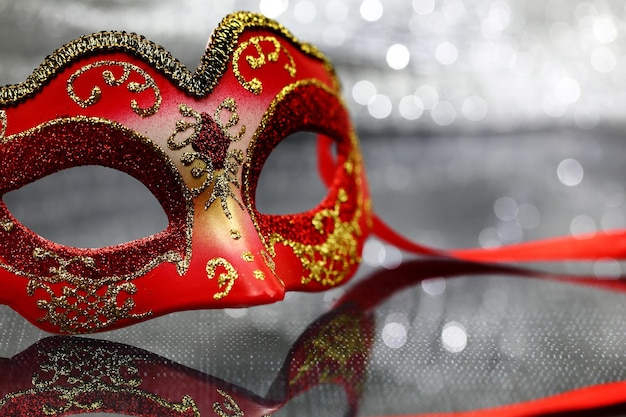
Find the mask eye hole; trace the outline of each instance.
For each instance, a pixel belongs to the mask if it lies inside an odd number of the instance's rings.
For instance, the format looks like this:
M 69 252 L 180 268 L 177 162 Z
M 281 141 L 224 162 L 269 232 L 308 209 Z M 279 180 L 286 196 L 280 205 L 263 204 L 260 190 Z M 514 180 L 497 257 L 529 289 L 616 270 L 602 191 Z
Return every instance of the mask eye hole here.
M 320 177 L 317 166 L 317 143 L 318 133 L 307 131 L 298 131 L 287 136 L 272 150 L 261 171 L 256 190 L 256 207 L 259 212 L 265 214 L 290 214 L 306 212 L 317 207 L 326 196 L 328 191 Z
M 84 248 L 98 248 L 116 245 L 162 232 L 168 225 L 168 219 L 162 207 L 151 193 L 142 183 L 131 176 L 115 169 L 98 166 L 80 166 L 63 170 L 47 176 L 8 193 L 3 196 L 4 203 L 15 218 L 24 226 L 40 236 L 62 245 Z

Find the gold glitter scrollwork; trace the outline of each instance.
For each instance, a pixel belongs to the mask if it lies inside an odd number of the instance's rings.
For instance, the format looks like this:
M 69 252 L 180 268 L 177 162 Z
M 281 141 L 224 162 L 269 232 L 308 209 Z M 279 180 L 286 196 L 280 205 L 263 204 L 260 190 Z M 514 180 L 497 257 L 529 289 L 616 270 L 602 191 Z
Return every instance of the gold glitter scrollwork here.
M 225 259 L 220 257 L 210 259 L 206 266 L 207 278 L 214 279 L 218 268 L 222 268 L 227 272 L 221 273 L 218 277 L 218 288 L 223 290 L 214 294 L 213 297 L 215 300 L 219 300 L 227 296 L 231 291 L 236 279 L 238 278 L 238 273 L 231 263 Z
M 0 110 L 0 142 L 3 142 L 4 140 L 7 128 L 7 118 L 6 111 L 4 110 Z
M 202 180 L 201 185 L 194 187 L 189 187 L 193 197 L 199 196 L 212 185 L 210 196 L 205 205 L 205 210 L 218 200 L 225 215 L 230 219 L 232 215 L 228 206 L 228 199 L 231 198 L 244 210 L 243 204 L 231 189 L 231 185 L 240 189 L 240 182 L 238 178 L 238 172 L 244 160 L 243 151 L 239 149 L 226 150 L 222 169 L 215 169 L 215 162 L 207 155 L 201 152 L 193 151 L 188 151 L 182 154 L 180 160 L 183 165 L 191 168 L 191 176 L 196 180 Z M 192 145 L 198 140 L 203 128 L 203 116 L 186 104 L 179 104 L 179 111 L 183 117 L 193 117 L 195 121 L 177 120 L 174 131 L 167 140 L 168 146 L 171 150 L 179 150 Z M 246 130 L 246 126 L 242 126 L 237 135 L 230 134 L 230 129 L 238 124 L 239 120 L 236 102 L 231 98 L 226 98 L 217 108 L 214 115 L 214 122 L 227 139 L 231 142 L 240 140 Z M 221 112 L 228 109 L 231 113 L 226 124 L 221 119 Z M 187 138 L 177 141 L 177 136 L 190 129 L 194 130 Z
M 8 233 L 14 230 L 15 225 L 13 221 L 9 219 L 1 219 L 0 222 L 0 228 L 6 232 Z
M 190 166 L 198 160 L 202 162 L 201 166 L 194 166 L 191 170 L 191 174 L 194 179 L 198 179 L 203 178 L 203 183 L 197 187 L 189 187 L 193 197 L 197 197 L 213 184 L 209 199 L 205 204 L 205 209 L 209 209 L 210 206 L 218 200 L 223 211 L 227 218 L 232 218 L 232 214 L 228 206 L 228 198 L 233 199 L 243 210 L 244 206 L 230 187 L 231 183 L 236 188 L 240 188 L 240 183 L 237 175 L 240 167 L 243 162 L 243 152 L 238 149 L 234 149 L 227 152 L 223 170 L 218 171 L 214 171 L 212 161 L 204 154 L 197 152 L 187 152 L 182 155 L 181 162 L 186 166 Z
M 81 37 L 67 44 L 48 56 L 42 64 L 23 83 L 0 88 L 0 105 L 20 102 L 32 95 L 71 63 L 86 56 L 110 51 L 114 49 L 134 56 L 149 64 L 183 90 L 198 97 L 204 97 L 214 90 L 227 68 L 231 55 L 237 46 L 237 40 L 247 30 L 270 30 L 287 40 L 299 51 L 315 59 L 319 60 L 329 73 L 334 73 L 333 67 L 325 56 L 312 44 L 301 42 L 283 26 L 275 21 L 259 14 L 247 12 L 237 12 L 226 16 L 213 32 L 211 45 L 200 60 L 201 64 L 194 73 L 184 66 L 162 47 L 137 34 L 115 31 L 101 32 Z
M 164 252 L 152 258 L 128 275 L 106 277 L 103 281 L 113 282 L 128 281 L 143 275 L 163 262 L 167 262 L 175 264 L 178 274 L 183 276 L 189 267 L 192 251 L 193 207 L 192 195 L 185 186 L 177 168 L 160 147 L 148 138 L 115 122 L 99 118 L 79 116 L 55 119 L 19 133 L 7 136 L 4 141 L 8 142 L 26 138 L 30 135 L 39 133 L 46 128 L 75 123 L 86 123 L 96 125 L 105 125 L 112 129 L 121 130 L 130 138 L 150 146 L 154 152 L 167 159 L 166 166 L 173 176 L 174 174 L 185 195 L 186 207 L 185 247 L 183 254 L 173 251 Z M 28 273 L 0 262 L 0 268 L 25 276 L 33 280 L 40 280 L 41 276 Z M 6 219 L 0 225 L 7 232 L 14 230 L 14 224 L 10 219 Z
M 180 402 L 169 401 L 152 393 L 141 390 L 142 379 L 135 357 L 117 352 L 113 353 L 104 347 L 86 348 L 74 340 L 68 340 L 62 347 L 51 351 L 42 350 L 38 353 L 45 358 L 39 366 L 39 371 L 34 373 L 31 379 L 33 388 L 18 392 L 10 393 L 0 400 L 0 411 L 6 403 L 17 400 L 28 403 L 29 397 L 36 398 L 45 395 L 51 402 L 42 406 L 41 413 L 52 416 L 101 411 L 108 406 L 106 396 L 93 396 L 93 394 L 127 394 L 137 398 L 142 398 L 180 415 L 200 417 L 200 411 L 194 400 L 186 394 Z
M 29 296 L 34 296 L 36 290 L 44 290 L 48 295 L 50 300 L 40 299 L 36 305 L 47 313 L 39 321 L 46 322 L 59 327 L 60 331 L 66 333 L 81 333 L 98 331 L 111 326 L 121 319 L 140 319 L 150 316 L 153 312 L 133 313 L 135 306 L 132 296 L 136 291 L 136 286 L 130 282 L 105 282 L 84 277 L 70 272 L 71 265 L 76 265 L 90 269 L 94 268 L 94 259 L 86 256 L 79 256 L 68 259 L 64 259 L 52 252 L 37 248 L 33 253 L 33 257 L 40 261 L 50 258 L 56 261 L 58 266 L 49 268 L 53 276 L 49 281 L 41 279 L 30 279 L 27 286 L 27 292 Z M 60 294 L 54 291 L 53 284 L 62 284 L 63 288 Z M 122 297 L 126 299 L 119 305 Z
M 244 417 L 244 413 L 236 402 L 231 395 L 220 389 L 217 389 L 218 394 L 222 396 L 225 400 L 223 404 L 216 402 L 213 405 L 213 409 L 218 417 Z
M 366 358 L 370 353 L 371 339 L 367 332 L 367 324 L 363 322 L 363 317 L 347 313 L 335 316 L 332 320 L 319 327 L 319 332 L 306 340 L 300 349 L 304 353 L 304 359 L 300 362 L 297 370 L 288 382 L 291 387 L 300 385 L 307 386 L 310 373 L 315 372 L 320 384 L 332 383 L 337 379 L 347 380 L 358 385 L 350 387 L 358 391 L 362 389 L 362 373 L 366 371 L 366 366 L 360 367 L 357 363 L 359 358 Z
M 359 223 L 363 220 L 371 225 L 371 207 L 368 200 L 364 197 L 361 187 L 361 164 L 357 137 L 351 130 L 348 138 L 352 149 L 343 165 L 346 174 L 351 177 L 356 186 L 355 193 L 349 197 L 356 199 L 355 209 L 351 219 L 343 221 L 340 216 L 342 204 L 348 201 L 348 195 L 344 189 L 340 189 L 334 207 L 317 212 L 312 221 L 312 226 L 325 240 L 319 244 L 307 244 L 288 239 L 278 233 L 272 233 L 268 236 L 261 227 L 255 215 L 256 210 L 250 197 L 252 185 L 248 178 L 244 179 L 244 194 L 247 207 L 258 234 L 268 253 L 262 254 L 267 266 L 273 271 L 273 259 L 276 255 L 275 246 L 278 242 L 291 248 L 300 261 L 303 268 L 302 284 L 306 285 L 314 281 L 325 286 L 334 286 L 344 281 L 356 264 L 360 263 L 359 237 L 363 234 Z M 304 86 L 314 86 L 334 96 L 341 102 L 337 92 L 318 80 L 308 79 L 297 81 L 285 87 L 277 94 L 263 117 L 259 128 L 249 144 L 247 155 L 247 168 L 250 167 L 259 135 L 268 125 L 271 118 L 275 117 L 276 109 L 286 97 L 297 89 Z M 333 230 L 327 233 L 322 224 L 330 224 Z
M 232 141 L 238 141 L 242 138 L 246 131 L 246 125 L 242 126 L 236 135 L 230 134 L 230 129 L 236 126 L 239 121 L 239 116 L 237 112 L 237 103 L 233 98 L 229 97 L 220 102 L 214 114 L 214 119 L 217 124 L 225 135 Z M 228 121 L 224 124 L 221 119 L 223 110 L 227 110 L 231 113 Z
M 195 179 L 202 179 L 202 184 L 196 187 L 188 187 L 193 197 L 197 197 L 207 189 L 213 182 L 215 172 L 214 171 L 211 159 L 206 155 L 199 152 L 186 152 L 181 156 L 180 160 L 183 165 L 187 167 L 191 167 L 191 176 Z M 197 161 L 201 161 L 200 165 L 193 163 Z
M 242 150 L 238 149 L 234 149 L 227 152 L 226 158 L 223 171 L 215 176 L 215 182 L 209 199 L 205 204 L 205 209 L 208 209 L 215 201 L 220 200 L 221 207 L 227 218 L 232 218 L 228 205 L 228 199 L 231 198 L 237 203 L 242 210 L 244 210 L 243 204 L 231 189 L 231 183 L 236 189 L 240 188 L 240 182 L 238 178 L 238 173 L 244 159 Z
M 239 63 L 244 52 L 249 46 L 253 46 L 258 56 L 246 55 L 245 60 L 250 67 L 255 70 L 260 68 L 270 62 L 277 62 L 282 52 L 287 58 L 288 62 L 283 67 L 293 79 L 296 74 L 296 65 L 292 56 L 276 37 L 272 36 L 257 36 L 251 38 L 247 41 L 241 43 L 234 53 L 232 63 L 234 74 L 243 87 L 254 94 L 259 95 L 263 89 L 263 85 L 261 81 L 255 77 L 250 80 L 246 80 L 240 70 Z M 265 53 L 261 44 L 265 44 L 270 43 L 274 48 L 270 53 Z
M 84 108 L 90 107 L 98 102 L 102 95 L 102 91 L 100 87 L 96 86 L 92 87 L 89 97 L 85 99 L 78 96 L 75 90 L 74 84 L 77 79 L 87 72 L 97 68 L 108 67 L 120 67 L 124 70 L 121 76 L 117 78 L 111 69 L 104 69 L 102 73 L 103 80 L 107 86 L 115 87 L 120 86 L 127 82 L 127 88 L 129 92 L 136 93 L 140 93 L 150 89 L 153 91 L 155 98 L 154 104 L 150 107 L 146 108 L 140 107 L 138 103 L 135 99 L 131 100 L 130 105 L 133 111 L 141 117 L 147 117 L 155 114 L 158 110 L 162 101 L 160 90 L 155 81 L 146 71 L 135 65 L 127 62 L 119 61 L 105 61 L 98 61 L 83 67 L 71 75 L 67 81 L 67 91 L 69 95 L 75 103 Z M 134 81 L 128 82 L 133 71 L 145 79 L 143 83 Z
M 121 391 L 135 388 L 141 385 L 141 380 L 138 369 L 134 362 L 132 357 L 125 355 L 111 355 L 104 348 L 93 349 L 82 353 L 79 348 L 74 351 L 64 349 L 48 352 L 44 351 L 40 353 L 46 356 L 47 361 L 40 364 L 40 372 L 33 374 L 32 382 L 36 390 L 42 392 L 56 392 L 65 403 L 61 406 L 44 405 L 42 411 L 47 415 L 61 415 L 72 409 L 78 409 L 86 412 L 101 409 L 103 405 L 102 399 L 86 403 L 79 398 L 84 394 L 96 391 L 108 390 Z
M 182 116 L 187 117 L 192 117 L 195 119 L 193 123 L 185 120 L 179 120 L 176 122 L 175 131 L 168 137 L 167 143 L 170 150 L 178 150 L 190 145 L 198 136 L 202 128 L 202 118 L 199 113 L 186 104 L 183 103 L 179 105 L 179 111 Z M 189 129 L 194 129 L 193 133 L 187 138 L 180 142 L 176 142 L 176 136 L 180 133 L 187 131 Z
M 333 208 L 320 211 L 313 217 L 312 224 L 316 231 L 323 235 L 326 234 L 326 240 L 320 244 L 311 245 L 286 239 L 279 234 L 273 232 L 269 238 L 270 255 L 275 256 L 274 247 L 275 243 L 281 243 L 291 248 L 300 260 L 304 271 L 301 284 L 307 284 L 313 281 L 325 286 L 334 286 L 342 282 L 350 272 L 352 266 L 360 262 L 360 254 L 358 250 L 357 238 L 361 233 L 359 222 L 361 215 L 361 207 L 356 210 L 352 219 L 348 221 L 341 221 L 340 216 L 340 206 L 348 200 L 346 191 L 340 188 L 338 198 Z M 324 220 L 330 220 L 333 224 L 333 231 L 327 234 L 324 230 Z

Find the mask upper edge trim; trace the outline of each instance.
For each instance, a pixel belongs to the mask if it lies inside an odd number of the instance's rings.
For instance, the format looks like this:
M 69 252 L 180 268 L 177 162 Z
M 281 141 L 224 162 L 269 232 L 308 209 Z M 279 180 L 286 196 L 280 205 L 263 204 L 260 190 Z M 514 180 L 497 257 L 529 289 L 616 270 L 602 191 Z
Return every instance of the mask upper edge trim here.
M 180 88 L 190 95 L 201 97 L 208 95 L 218 83 L 224 73 L 238 42 L 240 35 L 247 29 L 266 29 L 276 32 L 284 37 L 302 52 L 321 61 L 329 72 L 335 73 L 332 64 L 321 51 L 311 44 L 300 41 L 282 25 L 274 20 L 257 13 L 241 11 L 226 16 L 214 31 L 197 68 L 193 73 L 163 47 L 138 34 L 120 31 L 106 31 L 83 36 L 62 46 L 47 57 L 22 83 L 0 87 L 0 106 L 16 104 L 35 94 L 59 72 L 74 62 L 93 53 L 117 51 L 125 52 L 145 61 L 167 77 Z

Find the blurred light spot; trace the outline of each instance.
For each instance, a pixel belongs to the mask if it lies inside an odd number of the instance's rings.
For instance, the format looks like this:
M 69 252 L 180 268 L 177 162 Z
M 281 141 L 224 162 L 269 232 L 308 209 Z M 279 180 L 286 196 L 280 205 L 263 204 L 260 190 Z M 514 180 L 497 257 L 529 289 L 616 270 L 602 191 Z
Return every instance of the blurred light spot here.
M 236 319 L 244 317 L 247 315 L 247 309 L 245 308 L 226 308 L 225 310 L 224 308 L 224 313 L 229 316 Z
M 435 57 L 437 61 L 444 65 L 450 65 L 454 63 L 457 59 L 458 53 L 457 49 L 455 45 L 449 42 L 441 42 L 437 47 L 435 53 Z
M 365 242 L 362 253 L 363 262 L 369 266 L 374 267 L 379 267 L 380 265 L 381 252 L 384 252 L 385 248 L 383 243 L 375 239 L 370 239 Z
M 405 68 L 408 64 L 410 60 L 410 53 L 408 49 L 405 45 L 399 44 L 393 44 L 388 50 L 386 56 L 386 60 L 388 65 L 392 68 L 398 70 Z
M 402 263 L 402 254 L 399 249 L 393 246 L 389 246 L 375 239 L 370 239 L 365 243 L 362 254 L 364 263 L 372 267 L 382 267 L 386 269 L 395 269 Z
M 385 168 L 385 181 L 390 188 L 397 190 L 404 190 L 408 188 L 410 184 L 411 176 L 409 170 L 405 166 L 396 164 L 392 164 Z
M 422 85 L 416 89 L 415 94 L 421 101 L 423 105 L 425 110 L 431 110 L 439 101 L 439 94 L 437 90 L 433 87 L 429 85 Z
M 342 45 L 345 39 L 345 32 L 342 26 L 337 24 L 332 24 L 325 28 L 322 36 L 325 43 L 330 46 L 338 46 Z
M 584 214 L 574 217 L 570 223 L 570 231 L 571 235 L 575 237 L 587 235 L 594 235 L 597 229 L 595 221 L 589 216 Z
M 512 63 L 512 67 L 514 72 L 519 75 L 526 76 L 530 75 L 534 68 L 534 60 L 533 56 L 529 53 L 525 52 L 518 52 L 513 56 Z
M 426 20 L 428 25 L 427 30 L 429 34 L 435 34 L 444 35 L 450 32 L 450 23 L 444 14 L 440 11 L 435 10 L 432 14 L 430 14 Z
M 494 227 L 487 227 L 482 230 L 479 234 L 478 239 L 480 246 L 486 249 L 492 248 L 496 248 L 502 246 L 502 243 L 498 235 L 498 230 Z
M 601 73 L 606 73 L 610 72 L 614 70 L 617 64 L 616 58 L 613 52 L 608 47 L 604 46 L 600 46 L 593 51 L 590 59 L 592 67 L 597 71 Z
M 517 214 L 517 220 L 521 227 L 525 230 L 530 230 L 534 229 L 539 226 L 541 220 L 541 216 L 539 211 L 534 205 L 528 204 L 524 204 L 519 206 Z
M 509 26 L 511 10 L 509 5 L 504 1 L 494 1 L 491 6 L 487 17 L 481 22 L 481 32 L 484 37 L 489 39 L 493 39 L 497 37 Z
M 502 221 L 498 223 L 498 224 L 496 229 L 501 242 L 507 244 L 512 243 L 516 243 L 521 241 L 523 237 L 523 231 L 520 225 L 515 221 Z
M 488 110 L 487 102 L 481 97 L 477 96 L 472 96 L 466 98 L 463 103 L 462 107 L 462 111 L 464 115 L 468 120 L 473 121 L 479 121 L 485 118 L 487 114 Z
M 588 2 L 583 2 L 576 6 L 575 11 L 575 17 L 580 21 L 586 18 L 591 15 L 593 15 L 597 13 L 595 6 L 591 4 Z
M 602 278 L 617 279 L 621 277 L 622 272 L 622 268 L 620 262 L 612 258 L 604 258 L 595 262 L 593 266 L 593 271 L 594 275 L 598 278 Z
M 580 87 L 577 81 L 568 77 L 566 77 L 559 80 L 556 84 L 554 88 L 554 92 L 557 99 L 560 102 L 564 104 L 571 104 L 575 103 L 579 99 L 581 91 Z
M 375 96 L 377 92 L 376 88 L 373 83 L 367 80 L 361 80 L 354 84 L 352 91 L 352 95 L 355 101 L 359 104 L 363 105 L 367 105 L 371 99 Z
M 512 62 L 515 56 L 515 52 L 510 45 L 498 45 L 493 49 L 493 53 L 491 57 L 491 61 L 495 64 L 504 69 L 510 68 Z
M 367 105 L 369 114 L 373 117 L 378 119 L 382 119 L 387 118 L 391 114 L 392 108 L 392 104 L 390 100 L 386 95 L 380 94 L 375 94 L 369 101 Z
M 444 101 L 440 101 L 431 109 L 431 116 L 434 122 L 438 125 L 442 126 L 446 126 L 452 124 L 456 118 L 456 111 L 454 107 L 450 102 Z
M 275 18 L 279 16 L 288 9 L 288 0 L 260 0 L 259 6 L 261 13 L 265 15 L 270 18 Z
M 343 1 L 339 0 L 332 0 L 326 5 L 325 12 L 326 18 L 330 21 L 336 23 L 340 23 L 346 20 L 349 10 L 347 6 Z
M 388 245 L 384 247 L 384 252 L 382 252 L 383 255 L 380 260 L 380 263 L 383 268 L 390 270 L 397 268 L 401 264 L 403 259 L 402 254 L 400 250 L 394 246 L 388 246 Z
M 377 0 L 365 0 L 361 3 L 360 10 L 361 17 L 365 20 L 370 22 L 374 22 L 378 20 L 382 17 L 383 13 L 383 6 L 381 2 Z
M 605 213 L 602 217 L 600 223 L 602 230 L 608 233 L 612 230 L 625 228 L 626 224 L 626 219 L 624 213 L 620 211 L 612 210 Z
M 442 6 L 442 10 L 444 14 L 451 23 L 457 23 L 465 15 L 466 11 L 465 5 L 464 5 L 463 1 L 459 0 L 444 0 Z
M 414 95 L 409 95 L 404 97 L 400 100 L 399 107 L 399 111 L 402 117 L 408 120 L 415 120 L 421 117 L 423 113 L 424 109 L 424 105 L 420 99 Z
M 552 24 L 549 29 L 548 33 L 551 41 L 556 45 L 560 47 L 570 47 L 574 41 L 575 33 L 571 27 L 567 22 L 561 21 L 557 21 Z
M 516 219 L 518 212 L 518 206 L 516 202 L 513 198 L 509 197 L 502 197 L 497 199 L 494 205 L 494 212 L 499 219 L 503 221 L 510 221 Z
M 422 15 L 427 15 L 433 12 L 435 7 L 435 1 L 433 0 L 413 0 L 412 5 L 413 9 L 417 14 Z
M 317 13 L 316 5 L 312 2 L 307 0 L 299 1 L 294 8 L 294 17 L 301 23 L 310 23 L 314 21 Z
M 436 296 L 440 295 L 444 293 L 446 288 L 446 280 L 442 278 L 434 278 L 430 279 L 422 280 L 421 284 L 422 290 L 427 294 L 431 296 Z
M 617 30 L 612 18 L 608 16 L 604 16 L 595 19 L 593 26 L 593 31 L 594 35 L 598 41 L 605 43 L 609 43 L 615 40 L 617 36 Z
M 393 349 L 398 349 L 405 345 L 407 341 L 407 331 L 406 327 L 399 323 L 395 322 L 388 322 L 384 327 L 382 331 L 382 339 L 385 345 Z
M 441 338 L 443 346 L 445 349 L 452 353 L 457 353 L 462 352 L 466 348 L 468 339 L 467 332 L 463 325 L 454 321 L 452 321 L 445 324 L 442 331 Z
M 582 165 L 575 159 L 570 158 L 562 160 L 558 165 L 557 170 L 557 175 L 560 182 L 567 186 L 575 186 L 581 183 L 584 175 L 584 171 Z
M 384 323 L 386 323 L 385 324 L 393 322 L 398 323 L 407 328 L 411 327 L 410 326 L 410 322 L 406 313 L 400 312 L 392 312 L 386 315 Z

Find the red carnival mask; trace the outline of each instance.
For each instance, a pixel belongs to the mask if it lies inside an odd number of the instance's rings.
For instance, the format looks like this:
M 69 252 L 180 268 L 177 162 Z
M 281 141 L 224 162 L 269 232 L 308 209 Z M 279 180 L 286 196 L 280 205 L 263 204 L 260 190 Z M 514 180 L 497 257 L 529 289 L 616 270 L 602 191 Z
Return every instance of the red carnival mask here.
M 7 304 L 44 330 L 63 333 L 87 333 L 116 328 L 177 310 L 248 306 L 281 300 L 287 290 L 320 291 L 346 282 L 356 270 L 364 241 L 371 230 L 402 248 L 423 254 L 481 260 L 509 260 L 620 257 L 622 234 L 607 235 L 603 246 L 587 241 L 542 244 L 489 251 L 461 251 L 445 253 L 415 245 L 394 234 L 372 214 L 359 148 L 331 65 L 315 47 L 299 42 L 279 24 L 256 14 L 241 12 L 226 17 L 216 31 L 196 73 L 191 73 L 162 48 L 137 35 L 120 32 L 105 32 L 83 37 L 57 50 L 22 84 L 0 88 L 0 196 L 54 172 L 80 165 L 101 165 L 120 170 L 140 180 L 158 199 L 170 222 L 163 232 L 124 244 L 98 249 L 71 248 L 46 240 L 25 227 L 0 202 L 0 303 Z M 316 209 L 290 215 L 262 215 L 255 206 L 255 189 L 264 163 L 280 140 L 297 131 L 311 131 L 320 135 L 320 168 L 330 191 Z M 336 158 L 327 150 L 334 143 Z
M 172 311 L 185 309 L 247 306 L 280 300 L 287 290 L 319 291 L 345 282 L 355 271 L 370 219 L 367 190 L 357 141 L 338 91 L 338 83 L 330 63 L 313 46 L 300 43 L 280 25 L 254 13 L 237 13 L 226 18 L 215 32 L 199 69 L 193 75 L 161 48 L 139 36 L 120 32 L 100 33 L 78 39 L 53 53 L 25 83 L 0 89 L 0 193 L 6 193 L 56 171 L 80 165 L 101 165 L 120 170 L 140 180 L 157 198 L 169 219 L 169 226 L 160 234 L 116 246 L 97 249 L 70 248 L 44 239 L 25 227 L 0 203 L 0 275 L 2 300 L 44 330 L 67 333 L 83 333 L 115 328 Z M 325 198 L 316 209 L 296 215 L 267 215 L 257 212 L 254 193 L 264 161 L 283 138 L 298 131 L 313 131 L 336 144 L 337 156 L 333 185 Z

